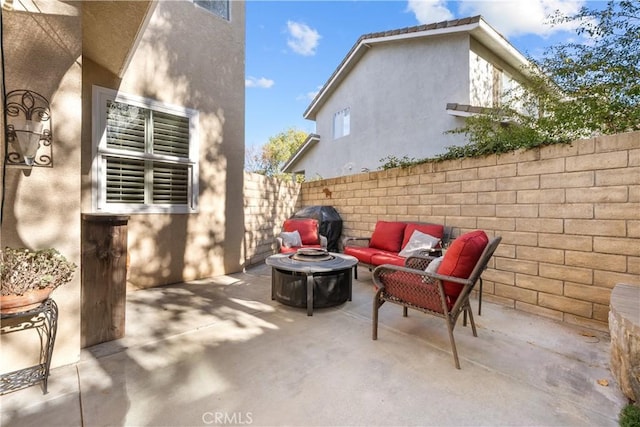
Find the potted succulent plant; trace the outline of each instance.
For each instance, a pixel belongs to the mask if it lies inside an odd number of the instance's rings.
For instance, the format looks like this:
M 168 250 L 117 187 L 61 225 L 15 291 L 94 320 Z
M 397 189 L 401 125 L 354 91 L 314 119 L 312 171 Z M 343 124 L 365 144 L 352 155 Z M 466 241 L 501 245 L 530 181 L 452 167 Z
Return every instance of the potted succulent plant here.
M 23 248 L 13 248 L 7 247 L 0 251 L 0 312 L 4 314 L 24 311 L 38 306 L 42 301 L 46 300 L 54 289 L 71 281 L 77 266 L 69 261 L 55 249 L 46 249 L 34 251 Z

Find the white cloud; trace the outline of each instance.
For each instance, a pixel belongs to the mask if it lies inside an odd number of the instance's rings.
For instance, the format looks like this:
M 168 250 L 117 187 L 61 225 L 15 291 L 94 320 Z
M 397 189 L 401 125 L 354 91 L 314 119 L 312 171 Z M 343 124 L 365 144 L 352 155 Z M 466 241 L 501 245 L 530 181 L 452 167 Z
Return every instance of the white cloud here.
M 320 91 L 321 88 L 322 90 L 322 86 L 317 86 L 317 90 L 308 92 L 305 94 L 300 95 L 295 99 L 297 100 L 301 100 L 312 101 Z
M 578 12 L 585 2 L 584 0 L 529 0 L 527 1 L 465 1 L 460 3 L 460 13 L 464 16 L 483 15 L 487 22 L 506 37 L 528 34 L 533 34 L 541 36 L 548 36 L 555 32 L 571 30 L 575 28 L 577 24 L 552 26 L 548 24 L 548 17 L 557 10 L 564 15 L 572 15 Z
M 275 82 L 273 80 L 262 77 L 261 78 L 257 78 L 250 76 L 245 80 L 245 85 L 248 89 L 250 87 L 265 88 L 269 88 L 273 86 Z
M 574 29 L 577 23 L 554 26 L 547 24 L 548 17 L 558 10 L 564 15 L 571 15 L 577 13 L 587 0 L 463 0 L 455 3 L 442 0 L 408 0 L 408 10 L 414 13 L 418 22 L 422 24 L 433 23 L 454 18 L 454 14 L 447 6 L 453 8 L 455 4 L 458 8 L 456 17 L 465 17 L 482 15 L 489 24 L 506 37 L 530 34 L 542 36 L 548 36 L 559 31 L 565 31 Z
M 407 10 L 414 13 L 417 19 L 420 24 L 425 24 L 438 22 L 453 19 L 454 15 L 446 6 L 446 0 L 408 0 Z
M 319 41 L 321 37 L 317 31 L 305 24 L 292 21 L 288 21 L 287 25 L 289 36 L 287 43 L 290 48 L 295 52 L 301 55 L 308 56 L 314 55 Z

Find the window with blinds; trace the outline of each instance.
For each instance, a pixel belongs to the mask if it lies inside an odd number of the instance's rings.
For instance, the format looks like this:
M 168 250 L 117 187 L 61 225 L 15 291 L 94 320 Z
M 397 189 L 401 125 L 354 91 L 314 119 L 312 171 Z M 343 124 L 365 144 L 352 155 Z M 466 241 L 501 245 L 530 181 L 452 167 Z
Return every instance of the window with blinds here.
M 194 3 L 203 8 L 227 20 L 230 18 L 229 13 L 229 0 L 194 0 Z
M 94 107 L 98 116 L 94 147 L 96 152 L 94 170 L 96 178 L 95 193 L 95 210 L 118 213 L 143 212 L 172 212 L 179 213 L 194 212 L 197 207 L 197 140 L 194 129 L 197 123 L 197 113 L 192 110 L 164 105 L 150 100 L 119 94 L 107 89 L 94 87 Z

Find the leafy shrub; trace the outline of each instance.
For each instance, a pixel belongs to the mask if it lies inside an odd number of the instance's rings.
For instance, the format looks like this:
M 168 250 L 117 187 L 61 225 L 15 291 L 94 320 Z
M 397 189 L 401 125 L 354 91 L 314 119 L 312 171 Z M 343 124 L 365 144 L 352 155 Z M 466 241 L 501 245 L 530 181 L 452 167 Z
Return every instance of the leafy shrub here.
M 640 407 L 630 404 L 628 404 L 621 410 L 619 419 L 619 423 L 621 427 L 640 427 Z
M 381 165 L 381 169 L 385 170 L 399 167 L 402 168 L 407 168 L 419 164 L 424 163 L 429 161 L 429 159 L 420 159 L 410 158 L 406 155 L 401 158 L 396 158 L 398 157 L 390 155 L 386 157 L 379 160 L 384 163 Z
M 23 248 L 6 248 L 0 252 L 0 295 L 22 295 L 27 291 L 45 288 L 56 288 L 71 281 L 77 266 L 70 262 L 55 249 L 48 249 L 33 251 Z

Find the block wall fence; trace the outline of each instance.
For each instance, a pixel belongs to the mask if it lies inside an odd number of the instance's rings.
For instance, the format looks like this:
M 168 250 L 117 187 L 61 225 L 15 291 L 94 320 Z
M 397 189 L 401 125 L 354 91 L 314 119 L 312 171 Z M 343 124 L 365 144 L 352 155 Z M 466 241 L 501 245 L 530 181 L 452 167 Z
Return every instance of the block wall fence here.
M 491 236 L 501 235 L 503 239 L 485 274 L 483 298 L 520 310 L 566 322 L 606 331 L 611 290 L 618 283 L 640 284 L 640 131 L 584 140 L 480 158 L 428 163 L 405 169 L 400 168 L 303 183 L 298 204 L 286 208 L 316 205 L 333 205 L 344 220 L 343 236 L 370 237 L 377 220 L 437 222 L 453 228 L 455 236 L 474 229 L 483 229 Z M 280 188 L 268 195 L 264 207 L 270 207 Z M 285 208 L 284 201 L 278 198 L 275 205 L 278 214 Z
M 291 216 L 301 207 L 300 202 L 301 185 L 258 174 L 244 172 L 244 218 L 245 228 L 243 257 L 245 268 L 262 263 L 270 255 L 274 254 L 276 249 L 275 238 L 280 232 L 284 221 Z

